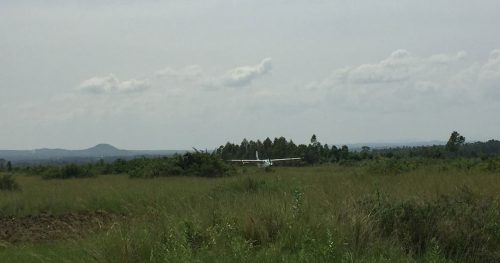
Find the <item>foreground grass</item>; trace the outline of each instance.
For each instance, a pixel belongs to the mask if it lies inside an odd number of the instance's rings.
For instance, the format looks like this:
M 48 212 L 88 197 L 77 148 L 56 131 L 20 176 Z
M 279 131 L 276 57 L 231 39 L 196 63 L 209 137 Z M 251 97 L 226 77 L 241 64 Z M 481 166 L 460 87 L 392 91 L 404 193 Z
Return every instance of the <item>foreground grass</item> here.
M 0 244 L 0 262 L 51 262 L 55 261 L 84 262 L 94 261 L 105 262 L 184 262 L 188 261 L 211 262 L 288 262 L 292 261 L 313 262 L 391 262 L 493 261 L 500 258 L 497 242 L 500 238 L 499 212 L 500 174 L 476 169 L 444 169 L 437 165 L 430 165 L 400 173 L 396 176 L 375 175 L 364 167 L 347 167 L 333 165 L 326 166 L 295 168 L 277 168 L 271 173 L 249 168 L 235 177 L 214 179 L 179 177 L 147 179 L 130 179 L 124 175 L 106 175 L 95 178 L 45 181 L 37 177 L 18 176 L 17 180 L 23 191 L 15 192 L 0 192 L 0 212 L 2 216 L 19 216 L 42 213 L 60 214 L 69 212 L 102 210 L 125 215 L 127 219 L 116 223 L 110 229 L 79 240 L 26 244 Z M 462 239 L 487 243 L 477 249 Z M 447 209 L 459 211 L 454 217 Z

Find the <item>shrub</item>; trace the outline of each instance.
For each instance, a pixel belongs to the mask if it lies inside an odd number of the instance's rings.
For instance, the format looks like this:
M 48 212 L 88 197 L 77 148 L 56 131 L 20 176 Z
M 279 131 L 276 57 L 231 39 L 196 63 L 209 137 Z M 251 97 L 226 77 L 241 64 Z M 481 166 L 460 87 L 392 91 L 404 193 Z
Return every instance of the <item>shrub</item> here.
M 38 165 L 36 166 L 29 167 L 31 166 L 29 166 L 24 169 L 24 171 L 27 175 L 32 176 L 37 176 L 45 174 L 47 171 L 48 170 L 52 168 L 49 166 Z
M 185 174 L 190 175 L 205 177 L 221 177 L 228 176 L 234 174 L 234 169 L 219 157 L 215 155 L 197 151 L 193 153 L 187 153 L 181 156 L 177 157 L 177 165 L 183 169 Z
M 490 172 L 496 172 L 500 171 L 500 159 L 496 158 L 497 159 L 494 159 L 493 158 L 486 161 L 485 171 L 486 170 Z
M 413 161 L 403 160 L 398 159 L 394 158 L 388 159 L 382 158 L 384 159 L 379 159 L 375 161 L 369 161 L 366 166 L 367 173 L 378 175 L 397 175 L 417 169 L 417 163 Z
M 165 158 L 161 159 L 152 159 L 147 161 L 143 166 L 139 166 L 128 173 L 131 178 L 150 178 L 166 176 L 173 176 L 180 175 L 184 172 L 180 167 L 175 164 L 174 159 L 170 158 Z
M 442 196 L 436 200 L 426 201 L 412 199 L 400 201 L 392 201 L 384 197 L 370 198 L 361 202 L 363 208 L 374 220 L 380 231 L 380 235 L 384 237 L 393 236 L 399 240 L 408 253 L 423 255 L 434 246 L 438 246 L 444 255 L 448 258 L 459 261 L 476 262 L 500 262 L 500 223 L 500 211 L 498 205 L 490 199 L 481 198 L 464 186 L 457 194 L 450 196 Z
M 129 172 L 130 178 L 150 178 L 168 176 L 189 176 L 212 177 L 220 177 L 232 175 L 235 173 L 235 169 L 217 156 L 212 154 L 200 152 L 188 153 L 181 156 L 175 156 L 170 158 L 152 159 L 144 159 L 141 164 L 136 166 L 134 169 Z
M 1 176 L 0 177 L 0 190 L 5 191 L 11 191 L 20 190 L 20 188 L 14 177 L 10 174 L 5 174 Z
M 470 171 L 479 164 L 480 164 L 480 159 L 467 159 L 459 158 L 461 159 L 457 159 L 452 162 L 451 161 L 452 166 L 461 171 Z
M 80 178 L 84 178 L 93 177 L 94 175 L 91 170 L 91 167 L 85 167 L 74 164 L 69 164 L 61 167 L 51 167 L 44 171 L 45 172 L 41 175 L 45 179 L 59 179 Z

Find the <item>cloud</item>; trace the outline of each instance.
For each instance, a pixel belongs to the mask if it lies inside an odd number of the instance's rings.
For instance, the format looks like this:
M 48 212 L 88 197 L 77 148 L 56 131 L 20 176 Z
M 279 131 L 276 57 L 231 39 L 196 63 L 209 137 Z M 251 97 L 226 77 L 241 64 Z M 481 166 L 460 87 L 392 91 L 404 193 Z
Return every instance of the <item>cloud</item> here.
M 465 51 L 461 51 L 453 55 L 444 54 L 440 54 L 434 55 L 429 58 L 429 61 L 435 63 L 441 63 L 445 64 L 447 63 L 454 62 L 462 60 L 466 58 L 467 54 Z
M 445 54 L 439 54 L 433 55 L 427 58 L 418 57 L 405 50 L 400 49 L 395 51 L 387 58 L 377 63 L 371 64 L 364 64 L 354 67 L 341 69 L 334 72 L 336 80 L 346 84 L 368 85 L 375 84 L 400 83 L 413 80 L 420 81 L 419 78 L 425 78 L 440 71 L 445 70 L 454 63 L 459 63 L 466 58 L 466 54 L 463 50 L 453 55 Z
M 484 87 L 485 91 L 489 98 L 496 99 L 500 99 L 500 49 L 496 49 L 491 52 L 488 62 L 486 63 L 480 68 L 478 76 L 478 81 L 481 87 Z
M 190 90 L 207 91 L 215 91 L 220 88 L 229 87 L 241 87 L 250 85 L 255 80 L 264 75 L 269 73 L 272 69 L 271 58 L 264 58 L 258 65 L 250 66 L 242 66 L 229 70 L 222 74 L 210 74 L 204 71 L 200 65 L 192 65 L 181 68 L 177 68 L 167 67 L 152 73 L 150 77 L 141 80 L 133 79 L 122 81 L 112 74 L 105 76 L 101 76 L 93 77 L 82 82 L 78 85 L 77 90 L 83 93 L 96 95 L 113 94 L 121 94 L 140 93 L 144 95 L 148 95 L 167 97 L 174 97 L 185 96 Z
M 414 59 L 407 50 L 397 50 L 391 54 L 388 58 L 376 64 L 364 64 L 346 71 L 341 72 L 348 75 L 343 79 L 349 82 L 363 84 L 367 84 L 386 83 L 403 81 L 408 79 L 412 73 L 410 68 Z
M 120 81 L 117 77 L 112 74 L 107 75 L 109 76 L 99 77 L 94 77 L 84 81 L 78 86 L 78 89 L 83 92 L 93 94 L 107 94 L 128 93 L 141 92 L 151 87 L 148 80 L 140 80 L 132 79 L 124 81 Z
M 222 74 L 210 74 L 204 71 L 200 65 L 193 65 L 178 69 L 169 67 L 159 70 L 154 73 L 156 77 L 165 81 L 175 81 L 195 85 L 201 87 L 217 88 L 224 87 L 242 87 L 250 85 L 255 80 L 271 72 L 272 68 L 272 58 L 265 58 L 258 65 L 242 66 L 231 69 Z
M 92 78 L 83 82 L 80 86 L 80 90 L 94 94 L 112 94 L 137 92 L 147 90 L 137 97 L 139 105 L 145 101 L 152 107 L 169 99 L 169 105 L 196 102 L 205 105 L 207 100 L 219 103 L 229 98 L 237 102 L 237 106 L 255 105 L 277 109 L 284 107 L 304 109 L 315 108 L 327 111 L 333 109 L 343 111 L 402 112 L 425 110 L 432 111 L 448 108 L 467 106 L 497 100 L 500 96 L 500 50 L 493 50 L 488 59 L 482 62 L 469 59 L 465 51 L 421 56 L 400 48 L 379 61 L 334 69 L 331 74 L 320 80 L 302 85 L 273 85 L 273 89 L 266 89 L 261 86 L 256 86 L 251 89 L 237 89 L 251 84 L 272 71 L 272 58 L 266 58 L 256 65 L 239 66 L 222 73 L 214 73 L 204 70 L 200 65 L 193 65 L 181 68 L 166 67 L 153 73 L 151 77 L 144 80 L 133 80 L 121 81 L 113 75 Z
M 169 67 L 156 71 L 155 74 L 156 77 L 173 78 L 181 81 L 185 81 L 198 80 L 204 77 L 204 73 L 202 69 L 199 65 L 191 65 L 181 69 L 176 69 Z
M 249 85 L 254 80 L 268 73 L 272 70 L 272 58 L 264 58 L 259 65 L 251 66 L 244 66 L 235 68 L 228 71 L 217 81 L 224 86 L 235 87 L 240 87 Z
M 347 67 L 334 70 L 330 75 L 321 81 L 310 84 L 307 88 L 324 94 L 331 102 L 353 110 L 409 111 L 424 108 L 436 109 L 445 106 L 463 105 L 469 103 L 476 103 L 495 87 L 497 92 L 500 81 L 500 51 L 496 50 L 492 52 L 488 61 L 482 66 L 477 63 L 468 62 L 466 52 L 462 51 L 452 54 L 437 54 L 425 57 L 415 55 L 406 50 L 396 50 L 386 58 L 376 63 L 364 64 L 352 67 Z

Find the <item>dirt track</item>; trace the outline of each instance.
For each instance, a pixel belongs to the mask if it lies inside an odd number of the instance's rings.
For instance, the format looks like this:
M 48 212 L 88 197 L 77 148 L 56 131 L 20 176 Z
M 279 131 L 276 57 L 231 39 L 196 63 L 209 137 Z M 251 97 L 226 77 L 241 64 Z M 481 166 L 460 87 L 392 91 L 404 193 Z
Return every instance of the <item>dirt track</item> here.
M 30 242 L 77 238 L 87 233 L 94 231 L 98 231 L 109 227 L 118 217 L 114 215 L 103 212 L 94 212 L 90 213 L 72 213 L 60 215 L 54 215 L 42 214 L 33 216 L 17 217 L 0 217 L 0 243 L 5 242 L 9 243 Z

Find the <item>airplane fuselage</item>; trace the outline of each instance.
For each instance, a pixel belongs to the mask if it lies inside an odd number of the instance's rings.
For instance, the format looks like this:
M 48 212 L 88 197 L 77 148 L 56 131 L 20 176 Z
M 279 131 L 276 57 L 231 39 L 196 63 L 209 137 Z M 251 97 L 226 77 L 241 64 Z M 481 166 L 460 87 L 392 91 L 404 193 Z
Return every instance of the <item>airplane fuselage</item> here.
M 269 159 L 265 159 L 267 160 L 262 160 L 262 161 L 259 165 L 259 166 L 264 168 L 269 167 L 273 165 L 272 161 Z

